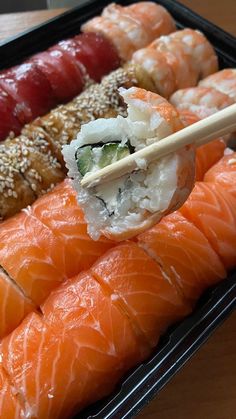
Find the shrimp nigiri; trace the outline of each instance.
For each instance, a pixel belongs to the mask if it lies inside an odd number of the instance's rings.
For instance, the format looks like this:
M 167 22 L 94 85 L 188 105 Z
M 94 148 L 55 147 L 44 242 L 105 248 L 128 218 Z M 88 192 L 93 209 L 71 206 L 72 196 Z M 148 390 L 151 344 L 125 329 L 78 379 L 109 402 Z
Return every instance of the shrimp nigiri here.
M 218 64 L 215 52 L 208 40 L 200 32 L 190 29 L 186 29 L 181 31 L 177 31 L 165 36 L 162 36 L 151 43 L 148 47 L 140 49 L 133 54 L 132 60 L 135 64 L 139 64 L 147 73 L 154 83 L 157 92 L 167 98 L 175 91 L 179 89 L 197 85 L 198 80 L 206 75 L 210 74 L 218 69 Z
M 127 90 L 123 89 L 119 91 L 128 105 L 128 118 L 121 117 L 97 120 L 83 126 L 77 138 L 69 146 L 65 146 L 63 151 L 70 177 L 74 179 L 74 186 L 78 193 L 78 200 L 85 214 L 89 233 L 94 240 L 98 239 L 101 234 L 118 241 L 132 237 L 155 224 L 166 214 L 180 207 L 185 201 L 192 189 L 194 180 L 194 152 L 192 147 L 187 147 L 182 149 L 148 165 L 145 160 L 138 161 L 139 170 L 110 182 L 87 189 L 80 186 L 81 179 L 86 173 L 91 172 L 108 165 L 130 154 L 183 128 L 178 112 L 163 98 L 158 95 L 139 88 L 134 87 Z
M 209 76 L 200 82 L 200 86 L 207 87 L 212 87 L 221 92 L 226 94 L 232 98 L 235 103 L 236 99 L 236 69 L 225 69 Z
M 173 105 L 179 109 L 187 109 L 193 112 L 201 118 L 203 118 L 224 108 L 234 103 L 233 99 L 226 94 L 215 89 L 210 87 L 204 87 L 199 86 L 191 88 L 181 89 L 177 91 L 171 96 L 170 101 Z
M 167 34 L 177 29 L 171 16 L 165 8 L 152 2 L 141 2 L 127 7 L 123 7 L 114 3 L 107 6 L 100 17 L 96 17 L 88 21 L 82 27 L 83 32 L 97 32 L 101 33 L 109 39 L 116 47 L 120 57 L 125 61 L 131 58 L 133 52 L 147 45 L 159 36 Z

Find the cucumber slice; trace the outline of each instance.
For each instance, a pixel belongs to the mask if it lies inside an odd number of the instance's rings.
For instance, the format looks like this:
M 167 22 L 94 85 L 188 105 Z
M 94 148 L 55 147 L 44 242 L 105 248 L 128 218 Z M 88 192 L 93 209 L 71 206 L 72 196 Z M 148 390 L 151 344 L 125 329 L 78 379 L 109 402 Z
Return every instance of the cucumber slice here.
M 90 146 L 85 146 L 87 147 L 83 147 L 77 150 L 76 155 L 76 161 L 78 169 L 81 175 L 83 176 L 88 172 L 92 170 L 93 166 L 93 158 L 92 147 Z
M 126 145 L 120 145 L 120 143 L 108 143 L 103 146 L 101 152 L 101 156 L 98 163 L 99 167 L 102 168 L 119 160 L 130 154 L 129 147 Z
M 104 167 L 112 163 L 121 159 L 130 154 L 130 151 L 128 145 L 122 145 L 119 143 L 105 143 L 107 144 L 92 146 L 90 145 L 79 148 L 76 153 L 76 161 L 79 172 L 83 176 L 88 172 L 94 171 Z

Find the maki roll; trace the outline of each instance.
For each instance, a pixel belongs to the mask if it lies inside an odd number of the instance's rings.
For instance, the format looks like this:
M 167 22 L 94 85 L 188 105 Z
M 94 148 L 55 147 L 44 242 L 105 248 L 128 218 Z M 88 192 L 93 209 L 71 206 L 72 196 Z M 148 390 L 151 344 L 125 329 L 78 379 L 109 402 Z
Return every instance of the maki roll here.
M 183 204 L 192 189 L 194 181 L 194 152 L 191 146 L 153 162 L 148 165 L 145 160 L 138 161 L 138 170 L 123 176 L 113 181 L 87 189 L 81 186 L 80 181 L 88 172 L 93 172 L 123 158 L 128 155 L 183 128 L 178 112 L 167 100 L 158 95 L 137 87 L 133 87 L 127 90 L 122 88 L 119 90 L 121 95 L 128 106 L 128 116 L 97 120 L 82 126 L 81 131 L 71 144 L 62 148 L 68 171 L 68 175 L 74 180 L 73 184 L 78 194 L 78 202 L 84 211 L 89 233 L 93 239 L 97 240 L 101 234 L 118 241 L 132 237 L 157 223 L 164 215 L 177 209 Z

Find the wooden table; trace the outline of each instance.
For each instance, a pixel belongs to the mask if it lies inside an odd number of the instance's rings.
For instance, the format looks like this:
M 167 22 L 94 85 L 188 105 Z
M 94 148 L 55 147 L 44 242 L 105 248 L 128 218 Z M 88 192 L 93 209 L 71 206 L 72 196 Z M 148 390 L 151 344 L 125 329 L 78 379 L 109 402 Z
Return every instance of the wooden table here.
M 236 311 L 220 328 L 163 390 L 156 399 L 151 402 L 139 415 L 139 419 L 236 419 Z M 236 0 L 182 0 L 183 3 L 236 36 L 236 28 L 235 20 L 236 14 Z M 17 33 L 57 15 L 62 10 L 45 11 L 0 15 L 0 40 Z

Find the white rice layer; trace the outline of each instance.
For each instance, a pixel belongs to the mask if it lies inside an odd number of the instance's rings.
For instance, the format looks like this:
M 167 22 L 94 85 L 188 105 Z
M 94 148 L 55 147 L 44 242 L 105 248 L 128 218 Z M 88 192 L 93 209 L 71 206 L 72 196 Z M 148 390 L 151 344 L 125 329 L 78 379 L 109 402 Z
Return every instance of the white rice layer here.
M 121 93 L 128 105 L 128 117 L 124 118 L 120 116 L 116 118 L 96 120 L 82 126 L 81 131 L 76 139 L 62 149 L 68 170 L 68 175 L 73 179 L 73 183 L 78 195 L 78 201 L 85 214 L 85 218 L 88 224 L 88 232 L 94 240 L 98 239 L 103 231 L 113 234 L 120 233 L 130 228 L 137 228 L 149 216 L 158 212 L 163 213 L 169 206 L 176 192 L 178 179 L 177 175 L 178 169 L 189 156 L 188 152 L 183 150 L 160 159 L 147 167 L 145 160 L 138 161 L 139 170 L 113 181 L 87 189 L 81 187 L 80 182 L 82 177 L 78 170 L 75 157 L 77 149 L 83 145 L 119 141 L 123 144 L 128 142 L 137 150 L 153 142 L 165 137 L 172 133 L 171 128 L 165 120 L 147 104 L 140 100 L 130 99 L 130 95 L 126 95 L 126 91 L 122 89 Z M 188 194 L 183 188 L 180 193 L 184 201 Z

